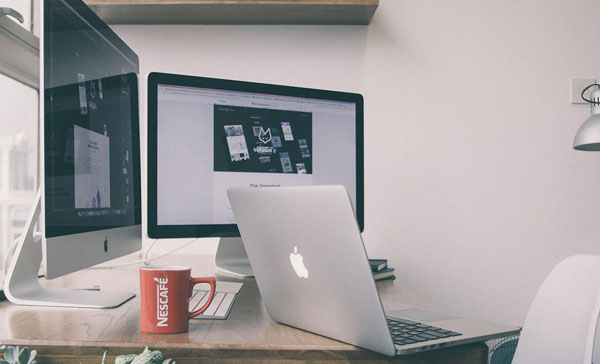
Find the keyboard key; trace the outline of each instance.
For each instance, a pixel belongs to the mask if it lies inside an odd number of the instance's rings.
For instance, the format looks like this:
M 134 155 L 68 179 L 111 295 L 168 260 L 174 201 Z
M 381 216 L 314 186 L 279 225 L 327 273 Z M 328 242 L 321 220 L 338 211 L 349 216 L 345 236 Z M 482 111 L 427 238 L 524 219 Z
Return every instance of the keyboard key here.
M 220 317 L 225 316 L 230 305 L 235 297 L 235 293 L 227 293 L 224 298 L 216 312 L 215 315 Z
M 206 293 L 195 308 L 196 309 L 198 309 L 204 306 L 208 300 L 210 296 L 209 292 L 207 291 L 203 291 Z M 214 300 L 213 298 L 213 303 L 211 303 L 211 306 L 214 302 Z M 202 292 L 201 290 L 200 292 Z
M 194 291 L 194 295 L 190 298 L 189 303 L 189 310 L 190 312 L 200 307 L 200 302 L 204 302 L 205 303 L 208 298 L 208 292 L 204 291 Z
M 440 338 L 445 338 L 450 336 L 450 335 L 442 333 L 435 331 L 427 331 L 426 333 L 433 336 Z
M 225 292 L 217 292 L 214 296 L 213 300 L 210 305 L 203 314 L 209 316 L 213 316 L 221 303 L 221 302 L 225 296 Z
M 418 322 L 403 319 L 399 319 L 393 318 L 395 319 L 388 319 L 390 318 L 386 319 L 390 322 L 395 323 L 413 324 L 418 324 Z
M 388 318 L 387 320 L 394 343 L 401 345 L 405 345 L 410 343 L 421 342 L 440 339 L 455 336 L 459 336 L 462 334 L 425 324 L 403 319 L 392 319 Z

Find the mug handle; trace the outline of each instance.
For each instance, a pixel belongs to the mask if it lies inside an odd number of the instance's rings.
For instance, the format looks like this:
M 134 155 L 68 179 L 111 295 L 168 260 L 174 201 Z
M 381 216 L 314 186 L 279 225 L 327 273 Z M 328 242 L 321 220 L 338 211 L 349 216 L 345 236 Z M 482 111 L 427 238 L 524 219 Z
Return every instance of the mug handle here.
M 213 300 L 215 294 L 216 288 L 216 281 L 214 277 L 198 278 L 190 277 L 190 284 L 189 288 L 190 294 L 190 298 L 193 292 L 193 288 L 196 284 L 203 283 L 208 283 L 211 289 L 208 300 L 202 307 L 195 311 L 189 313 L 189 318 L 195 317 L 201 314 L 209 307 Z

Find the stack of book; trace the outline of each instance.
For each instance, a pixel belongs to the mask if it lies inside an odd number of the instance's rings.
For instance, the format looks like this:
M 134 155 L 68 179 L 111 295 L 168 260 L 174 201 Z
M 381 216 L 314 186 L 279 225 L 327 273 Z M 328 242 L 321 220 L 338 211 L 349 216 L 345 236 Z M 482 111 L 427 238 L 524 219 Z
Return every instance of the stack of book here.
M 396 279 L 394 272 L 394 267 L 388 267 L 387 259 L 369 259 L 369 262 L 375 281 L 388 280 L 392 280 Z

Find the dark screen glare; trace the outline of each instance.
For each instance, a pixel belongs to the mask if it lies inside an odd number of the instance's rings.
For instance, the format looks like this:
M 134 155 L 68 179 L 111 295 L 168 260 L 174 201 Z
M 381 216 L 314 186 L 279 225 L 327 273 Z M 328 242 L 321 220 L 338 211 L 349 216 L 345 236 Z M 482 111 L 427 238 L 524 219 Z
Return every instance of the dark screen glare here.
M 47 237 L 139 224 L 141 220 L 140 191 L 138 96 L 137 88 L 139 67 L 137 55 L 80 0 L 44 0 L 43 56 L 44 145 L 45 224 Z

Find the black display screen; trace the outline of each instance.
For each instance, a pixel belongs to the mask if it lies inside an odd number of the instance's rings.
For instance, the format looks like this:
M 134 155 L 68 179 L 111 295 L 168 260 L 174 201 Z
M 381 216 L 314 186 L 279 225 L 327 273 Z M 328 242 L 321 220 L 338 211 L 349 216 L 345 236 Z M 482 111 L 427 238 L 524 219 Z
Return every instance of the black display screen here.
M 271 173 L 287 173 L 312 174 L 312 159 L 311 155 L 312 137 L 312 114 L 308 112 L 301 112 L 250 107 L 239 107 L 227 105 L 214 105 L 214 171 L 230 172 Z M 246 149 L 240 153 L 232 153 L 236 137 L 241 138 Z M 286 138 L 290 134 L 286 134 L 287 130 L 294 130 L 295 138 Z
M 148 76 L 148 235 L 153 238 L 212 237 L 240 237 L 226 191 L 233 187 L 277 187 L 339 184 L 346 187 L 352 201 L 360 231 L 364 226 L 364 103 L 361 94 L 241 81 L 151 72 Z
M 44 146 L 44 189 L 46 237 L 50 237 L 141 224 L 141 212 L 138 97 L 138 81 L 139 63 L 137 55 L 88 8 L 80 0 L 44 0 L 43 53 Z

